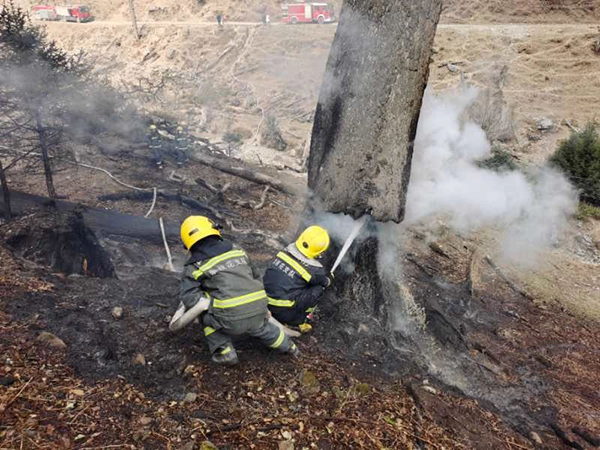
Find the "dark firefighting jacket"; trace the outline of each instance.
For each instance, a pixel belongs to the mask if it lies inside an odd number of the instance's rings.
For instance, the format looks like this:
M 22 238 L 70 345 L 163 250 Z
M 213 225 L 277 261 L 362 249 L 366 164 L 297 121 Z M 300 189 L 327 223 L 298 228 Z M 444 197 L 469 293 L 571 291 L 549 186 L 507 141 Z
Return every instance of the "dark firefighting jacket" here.
M 162 141 L 161 137 L 157 131 L 150 131 L 147 136 L 147 143 L 151 149 L 161 149 L 162 147 Z
M 269 309 L 275 318 L 281 322 L 294 325 L 304 322 L 308 313 L 312 312 L 322 295 L 324 288 L 328 283 L 326 271 L 320 262 L 306 257 L 296 248 L 295 244 L 290 244 L 286 249 L 278 253 L 268 267 L 263 278 L 264 287 L 269 300 Z
M 183 152 L 187 152 L 189 149 L 189 140 L 187 136 L 186 135 L 182 133 L 177 133 L 175 140 L 176 138 L 175 146 L 176 150 Z
M 208 312 L 221 320 L 230 321 L 242 320 L 259 315 L 265 316 L 267 312 L 267 298 L 258 274 L 244 251 L 231 243 L 216 236 L 211 236 L 204 239 L 194 246 L 191 256 L 184 266 L 183 274 L 180 283 L 180 300 L 189 308 L 193 307 L 204 295 L 210 299 L 210 303 Z

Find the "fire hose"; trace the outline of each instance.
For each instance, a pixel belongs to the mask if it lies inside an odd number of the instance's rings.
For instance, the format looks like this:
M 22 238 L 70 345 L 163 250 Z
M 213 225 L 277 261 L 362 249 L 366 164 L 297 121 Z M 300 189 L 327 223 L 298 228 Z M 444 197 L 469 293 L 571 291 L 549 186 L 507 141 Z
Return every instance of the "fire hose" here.
M 193 307 L 187 310 L 185 305 L 181 302 L 177 310 L 170 321 L 169 329 L 174 332 L 181 330 L 198 318 L 201 314 L 209 309 L 210 301 L 207 297 L 202 297 Z M 290 337 L 298 337 L 300 333 L 285 326 L 274 318 L 269 314 L 269 322 L 275 325 L 282 330 L 283 330 L 286 335 Z

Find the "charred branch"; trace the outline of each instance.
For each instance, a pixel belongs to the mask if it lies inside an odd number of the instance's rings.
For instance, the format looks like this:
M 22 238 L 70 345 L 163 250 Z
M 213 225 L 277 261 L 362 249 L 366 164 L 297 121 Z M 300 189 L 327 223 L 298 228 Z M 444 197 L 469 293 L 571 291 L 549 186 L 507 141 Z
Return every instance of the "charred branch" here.
M 44 166 L 44 171 L 48 193 L 51 199 L 56 199 L 56 193 L 53 181 L 52 170 L 49 157 L 48 150 L 48 146 L 46 134 L 39 111 L 36 111 L 35 115 L 36 125 L 36 130 L 38 134 L 39 138 L 43 164 Z
M 180 204 L 193 210 L 201 212 L 210 216 L 214 219 L 222 219 L 224 215 L 235 217 L 235 215 L 230 211 L 222 210 L 188 197 L 182 195 L 178 193 L 169 193 L 165 191 L 157 190 L 157 197 L 163 200 Z M 152 191 L 124 192 L 104 195 L 99 197 L 99 200 L 104 201 L 116 201 L 125 200 L 145 202 L 149 202 L 153 200 L 154 195 Z
M 1 158 L 0 160 L 0 180 L 2 191 L 2 195 L 4 215 L 6 220 L 10 221 L 12 217 L 12 213 L 10 197 L 10 192 L 7 181 L 5 173 L 5 169 L 3 168 Z

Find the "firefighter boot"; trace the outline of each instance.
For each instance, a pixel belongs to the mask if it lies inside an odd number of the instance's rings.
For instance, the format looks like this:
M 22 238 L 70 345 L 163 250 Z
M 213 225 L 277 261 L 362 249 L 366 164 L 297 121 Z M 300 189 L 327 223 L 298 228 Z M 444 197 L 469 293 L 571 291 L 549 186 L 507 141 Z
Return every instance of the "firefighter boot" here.
M 291 347 L 290 348 L 287 353 L 288 353 L 295 358 L 299 358 L 301 356 L 301 352 L 295 343 L 292 343 Z
M 212 359 L 215 363 L 223 365 L 230 366 L 236 365 L 239 361 L 237 354 L 234 348 L 230 345 L 218 350 L 212 355 Z
M 302 323 L 304 324 L 300 324 L 298 327 L 301 333 L 304 334 L 309 333 L 313 328 L 311 324 L 307 323 Z

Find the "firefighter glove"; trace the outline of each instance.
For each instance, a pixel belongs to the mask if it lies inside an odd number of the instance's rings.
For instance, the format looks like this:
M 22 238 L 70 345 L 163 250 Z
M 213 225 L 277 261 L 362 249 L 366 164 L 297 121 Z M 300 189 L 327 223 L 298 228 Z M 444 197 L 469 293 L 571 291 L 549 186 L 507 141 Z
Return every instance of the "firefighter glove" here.
M 334 280 L 334 275 L 332 274 L 328 274 L 330 275 L 325 276 L 324 280 L 323 287 L 327 288 L 330 287 Z

